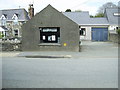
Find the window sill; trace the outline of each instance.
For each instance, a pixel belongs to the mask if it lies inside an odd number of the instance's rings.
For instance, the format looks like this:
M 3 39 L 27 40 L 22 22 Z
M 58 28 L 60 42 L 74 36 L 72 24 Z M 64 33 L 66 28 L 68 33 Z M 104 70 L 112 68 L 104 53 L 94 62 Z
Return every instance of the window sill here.
M 41 43 L 37 45 L 41 46 L 61 46 L 61 44 L 57 43 Z
M 85 35 L 79 35 L 82 36 L 87 36 Z

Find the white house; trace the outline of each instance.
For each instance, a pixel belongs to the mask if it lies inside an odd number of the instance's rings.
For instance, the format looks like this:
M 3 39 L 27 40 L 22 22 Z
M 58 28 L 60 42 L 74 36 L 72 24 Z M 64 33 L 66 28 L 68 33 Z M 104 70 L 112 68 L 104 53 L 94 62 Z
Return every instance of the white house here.
M 109 29 L 110 33 L 116 33 L 116 30 L 120 27 L 118 25 L 119 21 L 117 20 L 120 20 L 120 11 L 118 9 L 120 8 L 107 8 L 105 11 L 105 16 L 107 19 L 109 23 Z
M 3 36 L 4 39 L 8 34 L 8 32 L 7 28 L 3 27 L 0 27 L 0 36 Z
M 85 12 L 83 11 L 81 12 L 64 12 L 63 14 L 67 16 L 69 18 L 78 24 L 80 29 L 80 40 L 85 40 L 100 41 L 107 41 L 108 39 L 108 29 L 109 25 L 107 19 L 105 18 L 90 18 L 89 12 Z
M 0 26 L 5 28 L 2 29 L 6 28 L 7 28 L 7 29 L 9 33 L 10 34 L 6 36 L 9 37 L 9 38 L 12 37 L 21 37 L 22 35 L 21 27 L 22 25 L 23 24 L 27 22 L 29 20 L 28 13 L 26 10 L 21 8 L 22 9 L 12 9 L 0 10 Z

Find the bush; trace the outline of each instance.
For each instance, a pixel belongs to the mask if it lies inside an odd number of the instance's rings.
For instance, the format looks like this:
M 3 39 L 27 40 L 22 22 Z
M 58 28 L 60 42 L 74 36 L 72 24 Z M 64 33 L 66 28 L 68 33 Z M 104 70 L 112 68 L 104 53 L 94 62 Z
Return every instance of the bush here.
M 2 33 L 0 31 L 0 40 L 2 37 Z
M 117 32 L 120 36 L 120 29 L 118 29 Z

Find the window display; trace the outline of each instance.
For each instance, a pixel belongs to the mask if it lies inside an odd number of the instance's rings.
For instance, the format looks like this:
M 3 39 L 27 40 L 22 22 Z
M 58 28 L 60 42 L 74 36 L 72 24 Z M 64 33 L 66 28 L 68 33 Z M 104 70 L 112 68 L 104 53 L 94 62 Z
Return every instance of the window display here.
M 39 28 L 40 32 L 40 43 L 59 43 L 60 41 L 60 28 L 58 27 L 41 27 Z

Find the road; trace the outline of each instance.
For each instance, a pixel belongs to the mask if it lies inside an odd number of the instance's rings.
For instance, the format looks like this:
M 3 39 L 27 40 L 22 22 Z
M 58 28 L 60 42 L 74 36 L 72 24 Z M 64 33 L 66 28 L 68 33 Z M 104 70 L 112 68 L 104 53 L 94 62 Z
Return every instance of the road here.
M 118 86 L 118 48 L 117 44 L 112 43 L 108 42 L 95 42 L 85 41 L 81 44 L 82 48 L 81 52 L 16 52 L 10 53 L 6 52 L 2 53 L 2 76 L 3 74 L 2 80 L 3 84 L 3 88 L 117 88 Z M 26 58 L 23 56 L 28 55 L 70 55 L 73 57 L 69 58 Z

